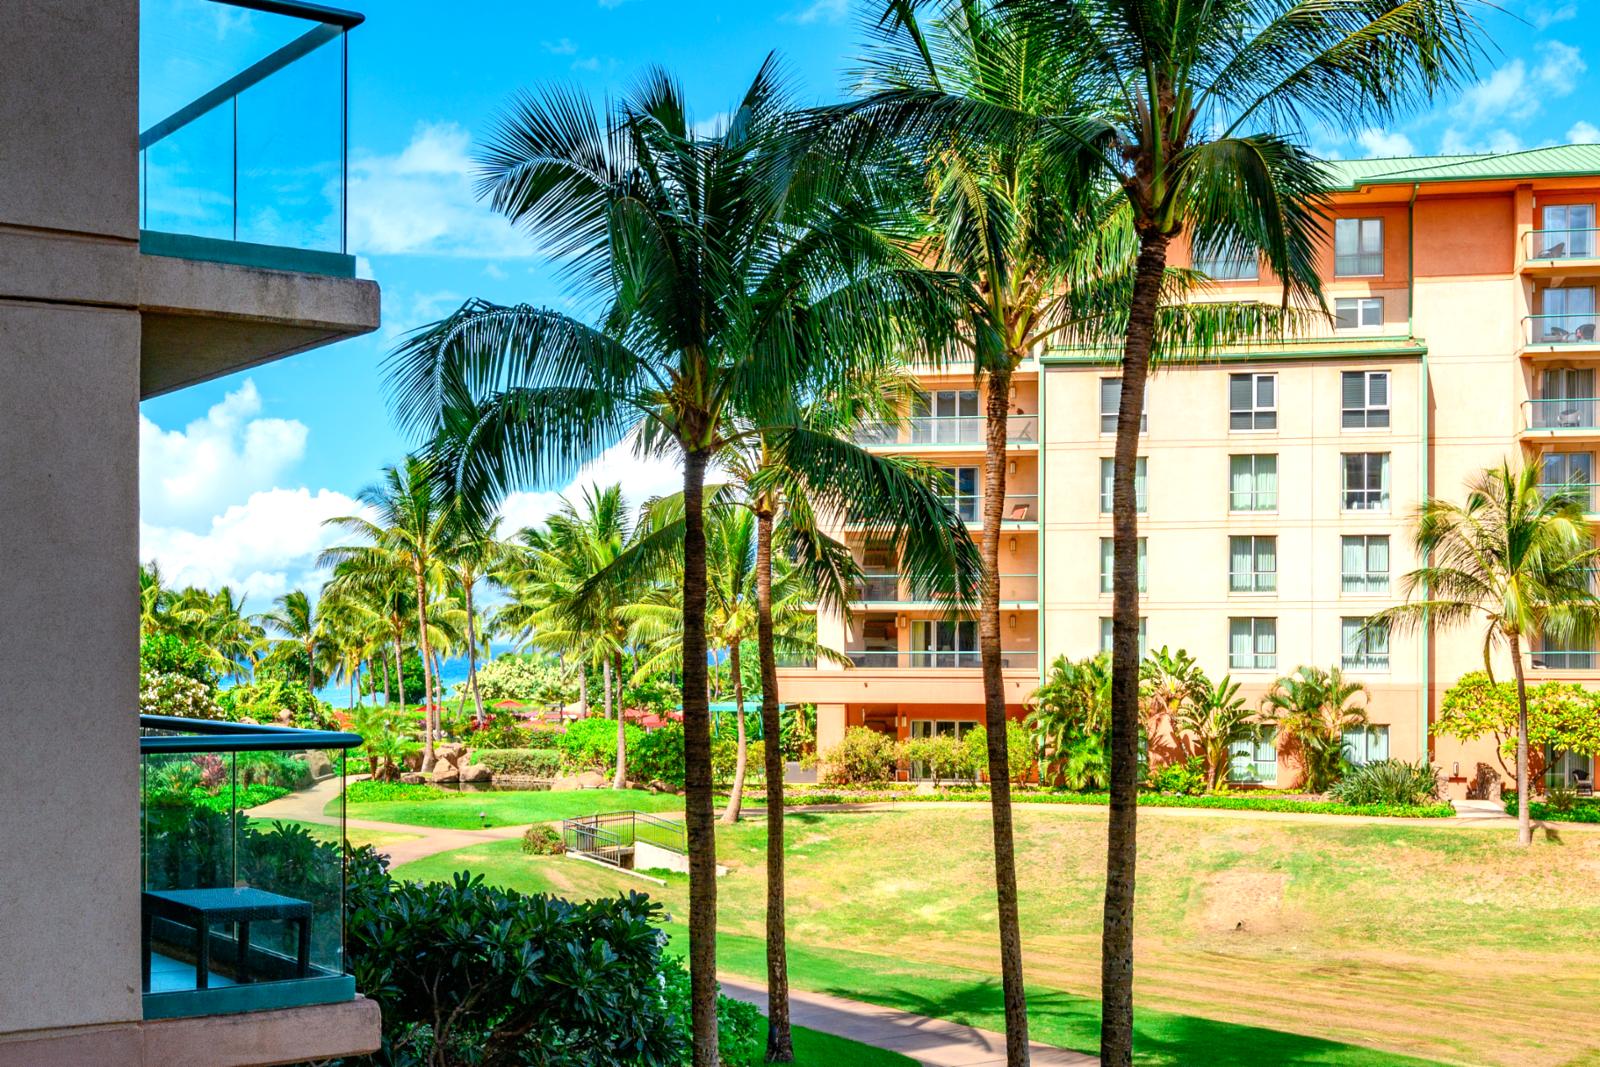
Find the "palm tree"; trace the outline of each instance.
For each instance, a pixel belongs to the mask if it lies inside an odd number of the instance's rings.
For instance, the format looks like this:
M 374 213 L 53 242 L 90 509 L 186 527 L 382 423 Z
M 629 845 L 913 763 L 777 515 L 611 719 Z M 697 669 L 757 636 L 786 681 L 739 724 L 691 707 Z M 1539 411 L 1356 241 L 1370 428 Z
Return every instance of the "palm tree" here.
M 258 617 L 260 623 L 283 634 L 285 642 L 296 646 L 303 651 L 308 689 L 317 690 L 326 678 L 319 672 L 318 646 L 325 636 L 324 621 L 306 591 L 296 589 L 274 599 L 274 608 Z
M 1148 0 L 1007 0 L 1006 7 L 1038 30 L 1046 59 L 1070 71 L 1075 99 L 1051 125 L 1066 168 L 1119 189 L 1130 213 L 1138 250 L 1123 325 L 1121 383 L 1113 476 L 1113 596 L 1112 787 L 1102 953 L 1102 1065 L 1124 1067 L 1132 1062 L 1133 901 L 1135 884 L 1138 690 L 1135 464 L 1151 359 L 1167 343 L 1160 318 L 1169 246 L 1182 233 L 1194 247 L 1261 254 L 1282 285 L 1286 305 L 1292 296 L 1325 308 L 1314 260 L 1323 232 L 1324 175 L 1302 143 L 1307 125 L 1321 122 L 1337 129 L 1382 124 L 1469 76 L 1478 52 L 1472 0 L 1217 0 L 1199 5 Z
M 1262 708 L 1269 719 L 1276 723 L 1282 736 L 1299 750 L 1303 760 L 1307 788 L 1312 792 L 1325 792 L 1339 778 L 1343 754 L 1343 735 L 1346 730 L 1365 725 L 1368 719 L 1365 705 L 1352 706 L 1350 702 L 1358 696 L 1369 699 L 1370 695 L 1363 684 L 1345 679 L 1337 666 L 1327 669 L 1303 665 L 1291 675 L 1277 679 L 1262 701 Z
M 462 599 L 466 625 L 465 644 L 468 661 L 467 688 L 474 702 L 475 722 L 482 726 L 486 719 L 482 698 L 478 688 L 477 661 L 482 635 L 478 628 L 474 596 L 476 586 L 506 562 L 509 549 L 500 538 L 500 518 L 494 518 L 485 522 L 470 509 L 457 509 L 454 515 L 456 525 L 441 547 L 440 557 Z
M 145 636 L 154 634 L 170 632 L 171 624 L 170 612 L 175 593 L 166 586 L 158 563 L 153 561 L 147 564 L 141 563 L 139 570 L 140 600 L 140 633 Z
M 717 1063 L 715 952 L 716 879 L 706 678 L 704 488 L 706 469 L 729 444 L 729 417 L 737 415 L 778 431 L 773 441 L 794 462 L 847 489 L 892 477 L 886 463 L 842 456 L 839 442 L 798 427 L 777 427 L 773 415 L 817 381 L 841 375 L 915 345 L 937 344 L 949 327 L 937 319 L 946 293 L 903 249 L 879 236 L 869 202 L 841 203 L 830 169 L 793 151 L 794 118 L 772 61 L 758 73 L 725 128 L 706 136 L 692 128 L 679 85 L 661 71 L 650 72 L 603 117 L 588 101 L 564 89 L 519 98 L 482 155 L 482 189 L 495 207 L 561 257 L 580 307 L 595 313 L 598 327 L 563 311 L 473 303 L 408 340 L 392 363 L 396 407 L 408 424 L 428 435 L 441 473 L 469 500 L 486 501 L 514 486 L 560 481 L 603 450 L 629 439 L 650 453 L 675 452 L 683 457 L 683 667 L 693 1064 L 708 1067 Z M 905 512 L 939 523 L 902 491 Z M 905 520 L 875 513 L 867 518 L 883 528 Z
M 1163 646 L 1151 652 L 1141 663 L 1141 685 L 1147 735 L 1154 733 L 1154 728 L 1166 723 L 1176 743 L 1182 744 L 1178 723 L 1179 719 L 1210 686 L 1195 659 L 1182 649 L 1172 652 Z
M 1033 706 L 1024 722 L 1033 735 L 1042 779 L 1059 782 L 1073 789 L 1104 788 L 1107 774 L 1105 740 L 1109 719 L 1110 663 L 1103 654 L 1076 662 L 1060 656 L 1052 663 L 1043 683 L 1032 695 Z
M 350 564 L 353 570 L 381 573 L 396 567 L 405 570 L 411 579 L 417 623 L 416 636 L 423 669 L 425 710 L 423 770 L 430 770 L 435 762 L 434 745 L 439 712 L 434 693 L 429 614 L 430 590 L 438 581 L 439 554 L 446 547 L 455 519 L 451 505 L 438 491 L 426 460 L 409 456 L 402 465 L 385 467 L 380 482 L 362 489 L 357 498 L 372 514 L 335 517 L 324 523 L 366 540 L 365 544 L 329 548 L 319 555 L 319 566 Z
M 1415 550 L 1424 565 L 1403 577 L 1406 603 L 1374 615 L 1367 627 L 1387 626 L 1399 630 L 1459 626 L 1476 620 L 1484 624 L 1484 665 L 1492 678 L 1491 652 L 1500 645 L 1508 648 L 1517 685 L 1518 705 L 1517 772 L 1519 840 L 1525 846 L 1533 841 L 1528 802 L 1528 707 L 1522 651 L 1527 644 L 1540 639 L 1584 640 L 1594 632 L 1600 607 L 1592 582 L 1597 553 L 1585 514 L 1587 499 L 1561 488 L 1541 487 L 1539 468 L 1529 465 L 1515 471 L 1506 464 L 1480 472 L 1469 481 L 1465 505 L 1430 497 L 1417 510 L 1413 538 Z
M 1211 790 L 1219 789 L 1225 779 L 1232 756 L 1232 744 L 1255 737 L 1257 728 L 1251 723 L 1252 713 L 1239 695 L 1240 685 L 1232 681 L 1229 675 L 1213 683 L 1207 681 L 1195 696 L 1181 707 L 1176 716 L 1176 725 L 1190 737 L 1203 762 L 1207 786 Z

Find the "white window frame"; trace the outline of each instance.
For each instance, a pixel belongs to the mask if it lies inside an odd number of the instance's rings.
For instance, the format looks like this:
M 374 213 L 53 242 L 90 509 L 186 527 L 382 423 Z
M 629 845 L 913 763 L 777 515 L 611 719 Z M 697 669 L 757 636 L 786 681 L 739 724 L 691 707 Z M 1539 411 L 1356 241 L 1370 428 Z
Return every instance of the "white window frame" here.
M 968 465 L 943 466 L 938 469 L 950 479 L 950 490 L 945 498 L 957 515 L 967 522 L 977 522 L 981 520 L 982 490 L 981 467 Z M 973 472 L 973 489 L 969 494 L 961 491 L 961 474 L 964 470 Z
M 1385 370 L 1362 370 L 1358 371 L 1342 371 L 1340 377 L 1341 425 L 1343 429 L 1388 429 L 1391 425 L 1391 412 L 1393 383 L 1391 371 Z M 1361 405 L 1357 407 L 1347 406 L 1346 389 L 1358 377 L 1362 396 Z M 1374 393 L 1381 393 L 1382 403 L 1374 401 Z
M 1100 457 L 1100 480 L 1099 511 L 1103 516 L 1112 512 L 1113 492 L 1114 457 Z M 1147 512 L 1148 504 L 1148 480 L 1147 457 L 1139 456 L 1136 460 L 1135 483 L 1136 512 L 1143 514 Z
M 1335 220 L 1335 254 L 1334 277 L 1381 277 L 1384 273 L 1386 247 L 1385 220 L 1381 217 L 1343 218 Z M 1370 250 L 1370 234 L 1376 233 L 1376 251 Z M 1348 248 L 1348 242 L 1353 240 L 1355 248 Z
M 1112 434 L 1116 432 L 1120 411 L 1120 402 L 1121 376 L 1109 376 L 1099 378 L 1100 434 Z M 1147 382 L 1145 392 L 1145 401 L 1141 413 L 1140 434 L 1148 432 L 1148 416 L 1149 391 Z M 1112 382 L 1116 382 L 1116 392 L 1114 402 L 1108 392 L 1107 385 Z M 1107 411 L 1108 401 L 1112 402 Z
M 1335 309 L 1334 327 L 1336 332 L 1376 332 L 1383 327 L 1385 319 L 1384 297 L 1336 297 L 1334 301 Z
M 1362 631 L 1367 621 L 1365 617 L 1340 617 L 1341 669 L 1350 672 L 1375 673 L 1387 673 L 1390 668 L 1390 630 L 1386 625 L 1374 626 L 1363 635 Z
M 1390 535 L 1358 534 L 1354 535 L 1342 535 L 1340 540 L 1341 592 L 1347 595 L 1379 595 L 1389 593 L 1391 586 L 1392 561 Z M 1363 568 L 1359 571 L 1346 570 L 1347 548 L 1354 547 L 1358 541 Z M 1371 568 L 1372 548 L 1379 542 L 1383 543 L 1385 559 L 1389 565 L 1380 571 Z
M 1369 723 L 1362 726 L 1351 727 L 1342 731 L 1341 744 L 1345 759 L 1353 765 L 1362 766 L 1391 758 L 1390 739 L 1390 727 L 1386 724 Z M 1381 746 L 1374 743 L 1377 737 L 1383 738 Z
M 1386 513 L 1390 511 L 1392 490 L 1390 484 L 1390 452 L 1362 452 L 1340 453 L 1341 512 Z M 1361 456 L 1361 484 L 1352 489 L 1349 479 L 1351 473 L 1350 460 Z M 1376 458 L 1378 462 L 1378 488 L 1371 488 L 1369 484 L 1372 479 L 1372 464 Z
M 1112 618 L 1103 616 L 1099 618 L 1100 638 L 1100 651 L 1107 654 L 1112 652 L 1112 630 L 1113 622 Z M 1139 621 L 1139 656 L 1142 661 L 1148 653 L 1147 617 L 1140 616 Z
M 1231 743 L 1229 749 L 1228 781 L 1237 783 L 1254 784 L 1276 783 L 1277 776 L 1276 726 L 1269 724 L 1257 725 L 1253 737 Z M 1266 773 L 1270 769 L 1270 778 Z
M 1100 541 L 1100 593 L 1111 594 L 1113 585 L 1114 551 L 1114 538 L 1102 537 Z M 1138 591 L 1141 595 L 1147 592 L 1148 582 L 1148 554 L 1146 537 L 1139 537 L 1137 541 L 1137 575 Z
M 1230 670 L 1253 671 L 1275 671 L 1277 663 L 1276 617 L 1230 617 L 1228 631 L 1228 661 Z M 1251 651 L 1248 656 L 1249 662 L 1235 655 L 1233 649 L 1233 638 L 1242 623 L 1249 629 Z M 1272 652 L 1262 652 L 1262 636 L 1271 636 Z
M 925 620 L 912 620 L 911 665 L 915 667 L 981 667 L 976 620 L 969 619 L 929 619 Z M 939 647 L 947 644 L 953 647 Z
M 1228 484 L 1229 511 L 1233 513 L 1272 513 L 1278 511 L 1279 489 L 1278 453 L 1239 453 L 1229 455 Z M 1235 463 L 1240 460 L 1249 460 L 1251 487 L 1247 494 L 1240 494 L 1234 489 Z M 1261 460 L 1271 460 L 1274 488 L 1269 491 L 1257 487 L 1263 475 Z M 1247 495 L 1252 507 L 1238 507 L 1242 495 Z M 1270 497 L 1270 506 L 1255 506 L 1266 497 Z
M 1228 593 L 1260 594 L 1277 593 L 1277 552 L 1276 537 L 1271 535 L 1231 535 L 1228 539 Z M 1250 570 L 1241 572 L 1234 569 L 1236 542 L 1249 541 Z M 1270 554 L 1272 569 L 1263 569 L 1263 554 Z
M 1277 425 L 1279 392 L 1276 372 L 1243 372 L 1228 375 L 1228 396 L 1229 432 L 1251 432 L 1276 431 Z M 1248 382 L 1249 402 L 1246 406 L 1235 406 L 1234 393 L 1235 383 Z M 1271 393 L 1270 400 L 1263 404 L 1262 397 L 1263 386 Z M 1249 425 L 1237 425 L 1242 421 Z

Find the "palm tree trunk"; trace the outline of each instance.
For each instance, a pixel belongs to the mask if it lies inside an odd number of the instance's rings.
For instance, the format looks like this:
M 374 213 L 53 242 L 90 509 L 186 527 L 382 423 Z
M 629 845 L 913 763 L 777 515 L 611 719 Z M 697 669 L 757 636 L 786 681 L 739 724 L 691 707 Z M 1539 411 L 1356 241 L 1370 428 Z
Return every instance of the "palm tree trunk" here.
M 616 679 L 617 697 L 617 754 L 613 784 L 614 789 L 622 789 L 626 787 L 627 758 L 627 747 L 625 730 L 626 720 L 621 701 L 622 683 L 621 654 L 613 651 L 612 660 L 615 665 L 612 672 Z
M 1002 978 L 1008 1067 L 1025 1067 L 1029 1062 L 1029 1044 L 1023 972 L 1012 813 L 999 610 L 999 544 L 1006 489 L 1006 453 L 1011 377 L 1010 366 L 990 372 L 988 383 L 981 550 L 984 568 L 978 623 L 983 686 Z
M 1518 840 L 1520 845 L 1531 846 L 1532 834 L 1530 811 L 1529 750 L 1529 719 L 1525 677 L 1520 652 L 1520 640 L 1518 635 L 1513 634 L 1508 637 L 1517 689 L 1518 703 L 1518 729 L 1516 753 L 1516 772 L 1518 799 Z
M 1134 478 L 1145 389 L 1169 238 L 1158 231 L 1142 230 L 1123 358 L 1121 391 L 1114 457 L 1113 500 L 1113 659 L 1111 705 L 1111 769 L 1106 878 L 1102 936 L 1102 1026 L 1100 1055 L 1102 1067 L 1131 1067 L 1133 1052 L 1133 948 L 1137 826 L 1139 683 L 1137 533 Z
M 794 1060 L 791 1032 L 786 952 L 785 886 L 784 761 L 780 738 L 781 730 L 772 610 L 772 552 L 773 518 L 771 511 L 756 510 L 757 531 L 756 570 L 758 658 L 762 682 L 762 710 L 767 818 L 767 855 L 766 943 L 768 1002 L 767 1062 L 788 1063 Z
M 396 680 L 399 706 L 403 714 L 405 706 L 405 695 L 403 673 L 403 640 L 397 631 L 395 641 Z
M 607 720 L 614 718 L 614 712 L 612 696 L 612 663 L 608 657 L 602 664 L 602 692 L 604 715 Z
M 683 723 L 685 734 L 685 819 L 690 872 L 689 930 L 690 945 L 692 1067 L 719 1067 L 717 1018 L 716 937 L 717 904 L 715 814 L 713 809 L 706 631 L 707 568 L 704 523 L 704 479 L 708 456 L 703 450 L 685 451 L 683 579 L 682 596 Z
M 386 654 L 380 655 L 379 659 L 383 670 L 383 702 L 386 708 L 389 704 L 390 688 L 391 683 L 388 666 L 388 658 Z
M 736 640 L 730 651 L 730 667 L 734 698 L 736 706 L 737 748 L 735 775 L 728 803 L 720 822 L 731 825 L 739 821 L 742 804 L 742 796 L 747 773 L 748 745 L 744 714 L 744 701 L 739 648 Z
M 463 584 L 464 590 L 464 602 L 467 615 L 468 685 L 474 702 L 476 722 L 481 728 L 486 722 L 486 717 L 478 683 L 476 667 L 477 652 L 473 595 L 473 581 L 465 580 Z
M 426 608 L 427 596 L 423 569 L 419 563 L 413 569 L 418 602 L 419 648 L 424 676 L 424 747 L 422 770 L 431 771 L 436 761 L 434 742 L 435 725 L 433 707 L 433 682 L 430 647 L 427 632 Z
M 588 718 L 589 708 L 587 681 L 587 664 L 580 660 L 578 665 L 579 673 L 579 719 Z

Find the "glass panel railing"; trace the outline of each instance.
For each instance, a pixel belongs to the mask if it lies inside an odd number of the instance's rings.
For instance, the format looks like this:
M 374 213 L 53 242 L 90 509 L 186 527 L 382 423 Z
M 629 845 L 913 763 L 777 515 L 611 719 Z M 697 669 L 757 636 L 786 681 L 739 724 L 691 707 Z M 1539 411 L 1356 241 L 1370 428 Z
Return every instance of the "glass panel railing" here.
M 1600 316 L 1592 312 L 1529 315 L 1526 319 L 1527 329 L 1526 335 L 1529 344 L 1595 344 Z
M 1557 398 L 1525 401 L 1524 408 L 1527 428 L 1535 430 L 1546 429 L 1592 429 L 1600 427 L 1600 399 L 1588 398 Z
M 966 416 L 934 417 L 911 417 L 897 422 L 870 422 L 857 429 L 854 436 L 856 443 L 865 447 L 911 447 L 984 445 L 986 419 L 982 416 Z M 1038 440 L 1038 416 L 1034 414 L 1013 414 L 1007 418 L 1007 440 L 1009 444 L 1036 444 Z
M 1597 506 L 1597 489 L 1600 489 L 1600 485 L 1589 483 L 1567 482 L 1569 483 L 1546 483 L 1539 486 L 1540 492 L 1545 498 L 1560 494 L 1578 501 L 1586 513 L 1595 513 L 1600 510 Z
M 1597 250 L 1597 235 L 1600 231 L 1593 228 L 1566 228 L 1562 229 L 1544 229 L 1531 231 L 1527 238 L 1527 258 L 1531 260 L 1557 260 L 1593 258 L 1600 254 Z
M 1536 650 L 1531 653 L 1533 667 L 1537 669 L 1578 670 L 1593 670 L 1600 661 L 1600 653 L 1589 650 Z
M 1387 671 L 1390 663 L 1388 653 L 1376 653 L 1356 654 L 1346 653 L 1341 656 L 1341 669 L 1347 671 Z
M 353 261 L 347 255 L 347 52 L 344 35 L 362 20 L 362 15 L 285 0 L 141 0 L 140 153 L 140 223 L 146 252 L 353 276 Z
M 892 669 L 981 669 L 981 654 L 975 650 L 846 650 L 845 655 L 853 666 L 864 668 Z M 1002 666 L 1007 669 L 1035 669 L 1037 665 L 1037 653 L 1031 650 L 1002 652 Z
M 896 573 L 867 573 L 857 581 L 855 600 L 867 603 L 902 604 L 931 602 L 929 597 L 914 595 L 909 580 Z M 1002 574 L 1000 578 L 1000 598 L 1002 602 L 1036 602 L 1038 598 L 1038 580 L 1035 574 Z
M 145 1018 L 222 1014 L 352 999 L 354 983 L 344 972 L 344 753 L 361 742 L 357 735 L 141 715 L 141 969 Z M 306 822 L 259 816 L 251 810 L 287 791 L 311 793 L 315 815 Z

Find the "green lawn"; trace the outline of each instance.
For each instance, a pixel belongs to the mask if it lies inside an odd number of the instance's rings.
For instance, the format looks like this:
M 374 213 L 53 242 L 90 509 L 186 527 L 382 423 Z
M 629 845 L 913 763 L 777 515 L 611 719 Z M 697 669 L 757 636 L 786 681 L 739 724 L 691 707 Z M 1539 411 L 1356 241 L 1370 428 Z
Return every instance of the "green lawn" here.
M 421 801 L 395 801 L 348 804 L 347 817 L 419 826 L 474 830 L 484 825 L 480 812 L 491 827 L 544 822 L 590 814 L 631 809 L 649 812 L 682 812 L 682 797 L 637 790 L 598 789 L 566 791 L 498 791 L 450 794 L 444 798 Z M 337 814 L 337 799 L 326 807 L 327 814 Z
M 349 827 L 346 836 L 351 847 L 358 848 L 369 844 L 380 848 L 385 845 L 400 841 L 417 839 L 420 835 L 401 832 L 380 831 Z M 320 841 L 337 842 L 339 838 L 337 826 L 291 819 L 255 817 L 256 824 L 277 823 L 304 828 L 315 839 Z
M 1141 819 L 1138 923 L 1139 1047 L 1142 1064 L 1573 1064 L 1600 1061 L 1600 1038 L 1591 1038 L 1592 991 L 1600 982 L 1600 965 L 1589 948 L 1600 935 L 1600 833 L 1547 831 L 1530 851 L 1517 848 L 1513 832 L 1434 825 L 1351 825 L 1154 814 Z M 985 810 L 917 810 L 790 815 L 789 887 L 791 960 L 795 985 L 1000 1029 Z M 1104 814 L 1074 808 L 1016 811 L 1034 1035 L 1041 1040 L 1091 1052 L 1096 1044 L 1099 910 L 1103 881 Z M 679 922 L 686 913 L 686 880 L 674 875 L 661 890 L 608 870 L 563 859 L 530 859 L 506 841 L 437 856 L 401 868 L 403 877 L 441 877 L 464 866 L 515 888 L 581 897 L 642 888 L 661 899 Z M 752 820 L 722 833 L 719 859 L 731 869 L 719 885 L 721 965 L 731 973 L 760 978 L 763 968 L 764 823 Z
M 845 1039 L 795 1026 L 792 1031 L 796 1065 L 800 1067 L 915 1067 L 915 1061 L 901 1054 L 864 1045 Z

